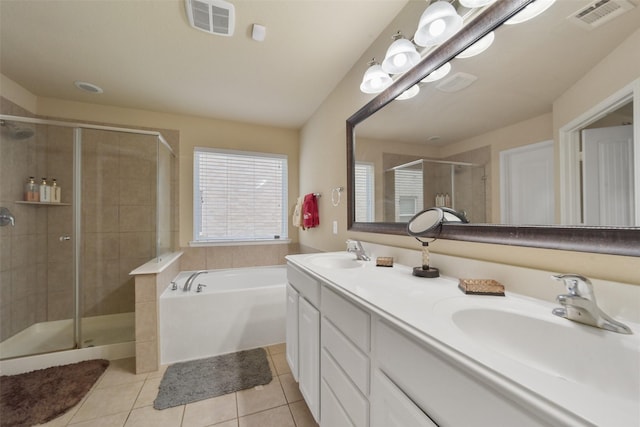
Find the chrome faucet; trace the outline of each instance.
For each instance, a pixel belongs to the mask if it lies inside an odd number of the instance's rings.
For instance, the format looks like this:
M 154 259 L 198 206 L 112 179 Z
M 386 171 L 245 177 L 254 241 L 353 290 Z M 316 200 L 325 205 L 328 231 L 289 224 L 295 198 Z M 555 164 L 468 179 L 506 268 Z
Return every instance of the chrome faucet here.
M 183 287 L 183 291 L 190 291 L 191 288 L 193 283 L 198 276 L 202 274 L 208 273 L 208 270 L 200 270 L 191 274 L 185 283 Z
M 631 329 L 622 323 L 615 320 L 602 311 L 597 305 L 592 283 L 586 277 L 575 274 L 562 274 L 552 276 L 555 280 L 563 281 L 566 287 L 568 294 L 558 295 L 556 300 L 563 306 L 553 309 L 552 313 L 557 316 L 588 325 L 619 333 L 632 334 Z
M 6 226 L 8 225 L 15 226 L 15 219 L 12 213 L 10 212 L 8 208 L 4 207 L 0 207 L 0 226 Z
M 352 240 L 350 239 L 346 241 L 347 247 L 347 252 L 355 253 L 357 261 L 358 260 L 370 261 L 370 257 L 366 253 L 363 247 L 361 242 L 357 240 Z

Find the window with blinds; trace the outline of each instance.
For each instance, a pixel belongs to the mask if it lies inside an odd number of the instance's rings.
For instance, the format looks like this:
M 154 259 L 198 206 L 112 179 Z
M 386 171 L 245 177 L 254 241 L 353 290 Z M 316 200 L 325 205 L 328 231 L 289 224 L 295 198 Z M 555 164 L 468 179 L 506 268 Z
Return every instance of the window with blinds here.
M 287 155 L 282 155 L 201 148 L 196 148 L 194 152 L 194 241 L 199 242 L 271 240 L 288 238 L 287 203 Z
M 374 222 L 374 165 L 370 163 L 356 162 L 355 167 L 355 222 Z
M 423 210 L 423 173 L 422 169 L 417 170 L 405 169 L 400 170 L 395 170 L 395 207 L 396 211 L 395 222 L 407 222 L 417 213 Z

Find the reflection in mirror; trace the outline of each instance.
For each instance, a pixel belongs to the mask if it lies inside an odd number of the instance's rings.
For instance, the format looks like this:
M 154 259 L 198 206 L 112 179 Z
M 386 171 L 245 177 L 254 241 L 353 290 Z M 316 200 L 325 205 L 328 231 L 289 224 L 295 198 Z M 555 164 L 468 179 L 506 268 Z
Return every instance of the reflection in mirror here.
M 595 104 L 640 76 L 638 72 L 629 79 L 628 68 L 638 70 L 637 45 L 632 41 L 640 39 L 640 7 L 634 7 L 589 25 L 575 18 L 591 1 L 555 1 L 543 15 L 520 25 L 502 26 L 496 30 L 494 43 L 482 54 L 463 59 L 455 58 L 447 63 L 453 68 L 442 80 L 418 84 L 421 92 L 411 99 L 393 101 L 356 126 L 354 142 L 356 181 L 355 222 L 403 223 L 426 206 L 448 206 L 465 211 L 472 223 L 549 225 L 554 224 L 613 226 L 638 226 L 640 191 L 637 184 L 639 143 L 634 136 L 634 108 L 632 91 L 624 104 L 602 116 L 583 121 L 588 123 L 576 130 L 573 164 L 566 168 L 565 150 L 559 148 L 557 129 L 594 108 Z M 604 94 L 596 99 L 588 93 L 576 94 L 577 87 Z M 565 188 L 563 182 L 573 180 L 577 185 Z M 407 34 L 412 33 L 410 28 L 397 28 Z M 625 76 L 621 83 L 614 83 L 619 76 Z

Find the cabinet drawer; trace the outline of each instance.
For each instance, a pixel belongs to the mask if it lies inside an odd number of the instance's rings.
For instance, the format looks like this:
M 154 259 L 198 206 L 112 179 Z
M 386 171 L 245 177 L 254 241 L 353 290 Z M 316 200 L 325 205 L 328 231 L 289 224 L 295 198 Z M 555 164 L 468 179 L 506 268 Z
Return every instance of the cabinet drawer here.
M 483 379 L 478 378 L 462 366 L 448 360 L 446 356 L 383 321 L 379 321 L 376 326 L 375 350 L 380 370 L 413 402 L 437 424 L 455 426 L 516 425 L 520 427 L 550 425 L 524 407 L 518 405 L 507 395 L 500 394 L 493 388 L 482 383 Z
M 334 326 L 327 318 L 322 318 L 321 339 L 323 348 L 331 355 L 360 390 L 363 394 L 368 395 L 369 392 L 370 364 L 368 356 L 363 353 Z
M 381 372 L 376 370 L 373 380 L 371 402 L 372 417 L 371 422 L 371 427 L 436 427 L 438 426 Z
M 370 349 L 370 315 L 368 313 L 327 288 L 322 286 L 322 313 L 326 317 L 348 338 L 365 353 L 369 353 Z
M 356 427 L 364 427 L 368 426 L 368 421 L 369 405 L 367 400 L 352 383 L 344 373 L 332 357 L 324 350 L 321 351 L 321 365 L 322 379 L 327 385 L 351 420 Z M 321 399 L 324 403 L 324 395 Z M 323 423 L 326 420 L 322 419 Z
M 353 427 L 354 425 L 338 401 L 337 397 L 333 393 L 327 384 L 323 379 L 321 386 L 322 405 L 321 408 L 321 425 L 329 427 Z
M 289 283 L 305 298 L 315 307 L 319 307 L 320 295 L 320 283 L 311 276 L 301 271 L 290 264 L 287 264 L 287 278 Z

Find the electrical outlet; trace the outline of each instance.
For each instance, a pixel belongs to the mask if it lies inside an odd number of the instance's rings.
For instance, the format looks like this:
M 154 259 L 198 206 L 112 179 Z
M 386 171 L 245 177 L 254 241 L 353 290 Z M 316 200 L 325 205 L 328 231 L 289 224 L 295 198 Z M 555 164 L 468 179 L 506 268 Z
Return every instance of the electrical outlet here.
M 333 224 L 333 234 L 336 235 L 338 234 L 338 221 L 335 221 L 334 219 Z

